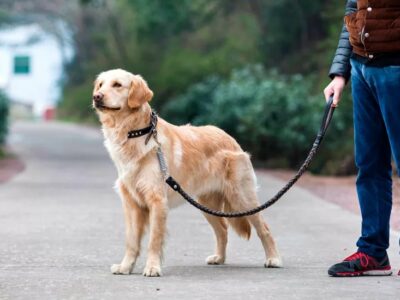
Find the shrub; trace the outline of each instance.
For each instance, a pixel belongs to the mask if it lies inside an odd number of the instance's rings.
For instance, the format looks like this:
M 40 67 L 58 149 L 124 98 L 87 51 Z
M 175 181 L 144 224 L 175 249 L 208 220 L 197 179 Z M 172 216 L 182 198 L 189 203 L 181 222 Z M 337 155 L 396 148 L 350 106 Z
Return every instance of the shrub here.
M 166 119 L 174 123 L 181 124 L 190 122 L 195 125 L 208 124 L 214 124 L 234 136 L 245 150 L 250 152 L 255 160 L 265 162 L 268 166 L 281 167 L 297 167 L 308 152 L 319 127 L 324 105 L 322 94 L 313 96 L 311 83 L 313 80 L 300 75 L 286 76 L 281 75 L 274 71 L 266 72 L 262 66 L 251 66 L 233 72 L 228 80 L 224 80 L 214 77 L 193 86 L 183 95 L 169 102 L 164 108 L 162 112 Z M 323 154 L 319 154 L 321 161 L 316 163 L 313 171 L 322 172 L 327 164 L 322 163 L 332 154 L 342 157 L 341 148 L 337 147 L 339 142 L 345 143 L 344 139 L 331 139 Z M 350 127 L 348 119 L 339 116 L 339 120 L 335 119 L 330 130 L 331 134 L 343 137 L 346 130 Z M 338 171 L 330 166 L 329 174 Z M 348 142 L 347 146 L 342 148 L 349 152 Z
M 186 94 L 183 95 L 171 100 L 168 104 L 163 107 L 162 112 L 168 119 L 171 123 L 180 124 L 192 123 L 198 125 L 203 124 L 209 120 L 204 120 L 211 109 L 210 106 L 212 102 L 214 90 L 222 83 L 221 79 L 216 76 L 212 76 L 204 81 L 196 84 L 191 87 Z
M 6 138 L 8 131 L 8 121 L 9 107 L 9 103 L 8 99 L 4 93 L 0 91 L 0 146 L 4 144 L 6 140 Z
M 89 123 L 93 123 L 97 122 L 97 118 L 95 113 L 92 107 L 92 103 L 91 99 L 92 97 L 93 83 L 86 82 L 73 89 L 65 89 L 62 101 L 58 105 L 58 114 L 61 119 L 69 121 L 80 121 Z

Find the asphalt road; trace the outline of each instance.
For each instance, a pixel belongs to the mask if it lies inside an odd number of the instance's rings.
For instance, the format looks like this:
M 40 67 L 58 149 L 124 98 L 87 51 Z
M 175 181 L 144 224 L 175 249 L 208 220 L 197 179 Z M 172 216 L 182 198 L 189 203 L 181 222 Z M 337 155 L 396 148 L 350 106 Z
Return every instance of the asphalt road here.
M 237 238 L 232 231 L 229 236 L 227 263 L 223 266 L 207 266 L 204 258 L 213 253 L 214 243 L 211 229 L 201 214 L 193 208 L 185 205 L 171 211 L 168 222 L 169 236 L 166 244 L 163 272 L 164 276 L 159 278 L 146 278 L 141 275 L 144 265 L 145 247 L 133 274 L 129 276 L 118 276 L 110 274 L 110 265 L 120 262 L 124 251 L 123 218 L 121 203 L 113 189 L 116 172 L 103 146 L 100 130 L 56 123 L 18 123 L 13 126 L 10 141 L 12 147 L 26 163 L 26 170 L 11 181 L 0 186 L 0 299 L 247 299 L 400 299 L 400 276 L 340 279 L 327 277 L 327 267 L 353 252 L 360 225 L 360 218 L 299 188 L 294 188 L 279 202 L 264 213 L 278 244 L 284 263 L 284 269 L 265 269 L 263 265 L 264 257 L 260 242 L 254 235 L 249 242 Z M 261 199 L 265 199 L 273 194 L 283 183 L 258 172 Z M 393 233 L 390 252 L 392 264 L 396 271 L 400 268 L 398 233 Z

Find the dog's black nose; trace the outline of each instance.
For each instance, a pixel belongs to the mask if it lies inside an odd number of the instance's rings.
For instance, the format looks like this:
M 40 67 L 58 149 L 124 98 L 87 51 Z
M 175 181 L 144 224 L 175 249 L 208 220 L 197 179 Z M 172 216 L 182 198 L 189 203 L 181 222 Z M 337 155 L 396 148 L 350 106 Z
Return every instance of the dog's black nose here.
M 93 95 L 93 101 L 98 102 L 102 101 L 104 97 L 105 96 L 101 93 L 97 93 Z

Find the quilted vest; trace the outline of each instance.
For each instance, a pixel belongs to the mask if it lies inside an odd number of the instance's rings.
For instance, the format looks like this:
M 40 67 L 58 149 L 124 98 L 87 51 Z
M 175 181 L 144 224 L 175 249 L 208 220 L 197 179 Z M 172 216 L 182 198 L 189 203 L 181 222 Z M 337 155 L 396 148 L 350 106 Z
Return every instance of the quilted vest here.
M 400 0 L 358 0 L 357 5 L 358 11 L 345 17 L 345 23 L 350 35 L 349 39 L 353 47 L 353 52 L 364 57 L 373 58 L 375 54 L 400 52 Z

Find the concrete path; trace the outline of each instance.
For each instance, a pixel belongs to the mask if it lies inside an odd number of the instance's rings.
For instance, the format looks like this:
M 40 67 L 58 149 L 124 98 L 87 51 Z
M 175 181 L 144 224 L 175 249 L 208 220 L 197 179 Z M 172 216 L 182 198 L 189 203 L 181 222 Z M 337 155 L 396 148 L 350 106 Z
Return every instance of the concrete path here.
M 400 299 L 400 276 L 340 279 L 327 277 L 327 268 L 333 263 L 352 253 L 359 229 L 360 218 L 338 207 L 319 199 L 302 189 L 295 188 L 283 199 L 264 213 L 276 239 L 286 266 L 281 269 L 263 269 L 263 250 L 257 238 L 253 236 L 249 242 L 241 240 L 231 232 L 228 250 L 227 264 L 223 266 L 208 266 L 204 264 L 205 257 L 213 253 L 214 243 L 211 229 L 200 213 L 186 204 L 170 212 L 169 220 L 169 235 L 165 250 L 164 276 L 160 278 L 146 278 L 141 275 L 144 264 L 144 256 L 140 259 L 132 276 L 115 276 L 110 273 L 109 268 L 114 263 L 119 263 L 123 253 L 123 216 L 120 202 L 112 187 L 117 174 L 105 151 L 99 130 L 63 124 L 19 123 L 13 127 L 10 141 L 13 148 L 26 163 L 26 170 L 11 181 L 0 186 L 0 299 L 247 299 Z M 274 194 L 283 183 L 259 173 L 260 194 L 263 200 Z M 397 270 L 400 266 L 398 235 L 393 233 L 390 252 L 393 267 Z

